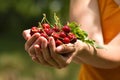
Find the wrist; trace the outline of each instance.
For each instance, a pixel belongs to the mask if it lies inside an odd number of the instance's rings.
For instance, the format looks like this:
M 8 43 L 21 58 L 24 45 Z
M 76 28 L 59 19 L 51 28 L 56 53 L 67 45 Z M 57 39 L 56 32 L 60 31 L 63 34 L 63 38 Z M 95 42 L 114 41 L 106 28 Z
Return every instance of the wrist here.
M 86 43 L 79 40 L 75 43 L 76 52 L 76 56 L 84 58 L 85 57 L 87 57 L 87 55 L 92 55 L 96 54 L 96 50 L 95 47 L 91 46 L 92 45 L 86 44 Z

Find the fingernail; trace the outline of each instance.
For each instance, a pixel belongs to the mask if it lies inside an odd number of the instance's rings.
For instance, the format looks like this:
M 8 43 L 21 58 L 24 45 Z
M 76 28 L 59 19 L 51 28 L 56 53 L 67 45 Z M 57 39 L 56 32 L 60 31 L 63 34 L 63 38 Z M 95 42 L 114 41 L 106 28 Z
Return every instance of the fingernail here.
M 49 39 L 49 40 L 52 44 L 53 39 L 51 36 Z
M 35 37 L 39 37 L 41 35 L 39 33 L 35 33 Z
M 34 45 L 35 48 L 39 48 L 39 45 L 37 44 Z

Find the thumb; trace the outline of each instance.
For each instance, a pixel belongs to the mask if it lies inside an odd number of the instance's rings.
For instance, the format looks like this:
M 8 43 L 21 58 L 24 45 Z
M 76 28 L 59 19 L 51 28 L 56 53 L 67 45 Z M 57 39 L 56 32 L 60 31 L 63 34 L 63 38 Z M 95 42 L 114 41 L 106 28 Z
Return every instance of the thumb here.
M 62 45 L 61 45 L 56 48 L 56 52 L 59 54 L 71 53 L 75 51 L 75 47 L 74 44 L 64 44 Z
M 22 33 L 22 37 L 23 36 L 25 40 L 27 40 L 31 37 L 30 33 L 30 29 L 26 30 L 25 29 Z

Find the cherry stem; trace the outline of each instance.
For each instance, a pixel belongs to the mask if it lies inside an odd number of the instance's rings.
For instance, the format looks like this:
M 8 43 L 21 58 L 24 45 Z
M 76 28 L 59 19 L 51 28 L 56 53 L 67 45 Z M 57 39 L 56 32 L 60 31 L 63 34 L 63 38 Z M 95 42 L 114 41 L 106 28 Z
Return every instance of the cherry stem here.
M 43 19 L 42 19 L 40 24 L 43 23 L 47 23 L 52 27 L 54 26 L 52 25 L 51 25 L 47 18 L 45 12 L 43 15 Z
M 42 28 L 42 26 L 40 22 L 38 22 L 38 27 L 41 28 Z
M 54 17 L 55 23 L 57 26 L 61 28 L 62 26 L 60 22 L 60 20 L 56 15 L 56 13 L 54 13 Z

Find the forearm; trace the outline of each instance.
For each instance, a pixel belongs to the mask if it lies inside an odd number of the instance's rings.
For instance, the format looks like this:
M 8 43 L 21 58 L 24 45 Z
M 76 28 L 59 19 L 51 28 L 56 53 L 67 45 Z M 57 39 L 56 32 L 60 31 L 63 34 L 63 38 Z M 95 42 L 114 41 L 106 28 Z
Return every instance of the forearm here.
M 76 22 L 82 25 L 81 28 L 85 30 L 85 32 L 86 30 L 89 36 L 89 38 L 93 39 L 99 44 L 105 47 L 104 49 L 98 49 L 96 48 L 83 43 L 77 44 L 76 48 L 78 48 L 78 51 L 75 59 L 76 59 L 77 62 L 81 62 L 82 60 L 82 62 L 96 67 L 103 68 L 112 68 L 116 67 L 120 65 L 120 44 L 119 46 L 120 42 L 120 34 L 108 44 L 105 45 L 103 41 L 102 31 L 101 26 L 99 10 L 98 6 L 98 2 L 97 1 L 99 0 L 71 0 L 70 14 L 70 18 L 71 20 Z M 83 47 L 82 49 L 80 48 Z
M 89 46 L 85 44 L 84 45 L 85 47 L 81 52 L 77 53 L 77 54 L 74 59 L 74 62 L 81 63 L 81 62 L 86 64 L 91 65 L 98 68 L 114 68 L 119 66 L 120 64 L 120 51 L 118 46 L 113 46 L 107 45 L 103 46 L 106 48 L 102 49 L 97 49 L 91 46 Z

